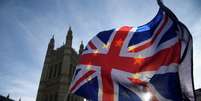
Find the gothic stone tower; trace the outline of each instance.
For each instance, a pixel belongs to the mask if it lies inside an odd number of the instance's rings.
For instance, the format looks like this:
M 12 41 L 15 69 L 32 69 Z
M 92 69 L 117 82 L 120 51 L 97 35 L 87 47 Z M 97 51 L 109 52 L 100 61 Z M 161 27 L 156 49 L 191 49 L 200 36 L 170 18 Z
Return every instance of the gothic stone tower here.
M 69 28 L 66 38 L 66 43 L 62 46 L 60 48 L 54 49 L 54 45 L 55 41 L 54 40 L 54 35 L 51 39 L 48 45 L 47 51 L 45 59 L 40 82 L 36 101 L 83 101 L 83 98 L 76 96 L 77 95 L 68 94 L 68 90 L 73 73 L 78 62 L 79 56 L 83 50 L 83 45 L 81 42 L 79 53 L 78 55 L 77 53 L 72 47 L 73 32 L 72 32 L 71 28 Z

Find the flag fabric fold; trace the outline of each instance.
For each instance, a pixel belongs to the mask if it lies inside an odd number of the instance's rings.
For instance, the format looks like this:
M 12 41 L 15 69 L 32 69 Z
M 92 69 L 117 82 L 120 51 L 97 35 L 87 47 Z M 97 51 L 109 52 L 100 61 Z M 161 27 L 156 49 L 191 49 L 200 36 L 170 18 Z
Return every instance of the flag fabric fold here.
M 188 30 L 176 17 L 168 8 L 164 6 L 162 2 L 158 2 L 160 7 L 160 8 L 156 16 L 148 23 L 142 26 L 136 28 L 129 26 L 123 26 L 119 28 L 114 29 L 100 32 L 93 38 L 89 42 L 84 51 L 80 56 L 79 62 L 74 73 L 74 76 L 69 89 L 69 92 L 76 94 L 90 100 L 95 101 L 189 101 L 195 101 L 194 94 L 193 76 L 192 53 L 192 38 Z

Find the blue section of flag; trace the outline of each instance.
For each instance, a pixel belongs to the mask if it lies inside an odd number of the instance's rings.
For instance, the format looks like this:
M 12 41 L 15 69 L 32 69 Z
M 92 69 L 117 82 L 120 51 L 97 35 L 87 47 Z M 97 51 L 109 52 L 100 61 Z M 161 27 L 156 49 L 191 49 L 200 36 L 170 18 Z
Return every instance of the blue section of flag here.
M 87 49 L 89 48 L 85 47 L 84 51 L 89 50 Z
M 141 101 L 141 99 L 133 92 L 131 92 L 131 91 L 120 84 L 119 85 L 119 97 L 118 95 L 119 99 L 118 97 L 119 101 Z
M 93 101 L 98 101 L 98 82 L 97 78 L 98 77 L 94 78 L 86 83 L 78 89 L 75 93 L 76 94 L 80 96 L 83 96 L 87 98 L 85 99 L 89 99 Z
M 178 73 L 167 73 L 165 74 L 160 74 L 154 75 L 154 76 L 151 80 L 150 82 L 160 94 L 164 97 L 172 100 L 173 101 L 182 101 L 182 96 L 180 86 L 179 78 Z
M 177 25 L 175 24 L 173 24 L 169 30 L 163 35 L 158 45 L 158 46 L 163 43 L 171 39 L 176 37 L 177 35 L 176 30 L 177 32 Z
M 76 69 L 76 71 L 75 71 L 73 79 L 74 79 L 74 78 L 78 73 L 78 72 L 82 70 L 80 69 Z
M 113 30 L 103 31 L 99 33 L 98 33 L 97 37 L 104 43 L 107 44 L 108 41 L 111 35 L 114 30 L 115 29 L 111 29 Z
M 129 46 L 131 46 L 137 44 L 146 40 L 152 37 L 153 33 L 153 29 L 150 29 L 150 30 L 142 32 L 135 32 L 133 35 L 133 36 L 130 41 Z
M 130 46 L 137 44 L 146 40 L 147 40 L 153 36 L 154 32 L 154 31 L 161 21 L 163 17 L 163 15 L 162 11 L 159 11 L 157 15 L 152 21 L 145 25 L 141 26 L 137 28 L 136 33 L 135 31 L 129 43 L 129 47 Z

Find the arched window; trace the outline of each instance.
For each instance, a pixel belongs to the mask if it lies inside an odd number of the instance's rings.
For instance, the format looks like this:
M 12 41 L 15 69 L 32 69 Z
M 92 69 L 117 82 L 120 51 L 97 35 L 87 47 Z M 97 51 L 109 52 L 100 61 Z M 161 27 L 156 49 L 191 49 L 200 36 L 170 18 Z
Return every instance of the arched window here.
M 68 82 L 70 86 L 71 79 L 72 81 L 73 73 L 73 66 L 74 65 L 70 64 L 69 71 L 69 79 Z
M 45 69 L 44 76 L 44 80 L 47 80 L 48 78 L 48 65 L 49 67 L 48 63 L 46 66 L 45 64 Z
M 51 93 L 49 96 L 49 101 L 53 101 L 53 97 Z
M 53 66 L 49 67 L 49 72 L 48 79 L 51 79 L 52 77 L 53 67 L 51 67 Z
M 58 93 L 55 93 L 54 96 L 54 101 L 57 101 L 58 99 Z
M 57 64 L 55 64 L 54 68 L 54 72 L 53 77 L 56 78 L 57 74 L 57 67 L 58 69 Z
M 48 95 L 44 95 L 43 98 L 44 101 L 48 101 Z
M 71 101 L 71 94 L 68 94 L 67 101 Z
M 61 73 L 62 63 L 61 61 L 58 65 L 57 70 L 57 77 L 59 77 Z

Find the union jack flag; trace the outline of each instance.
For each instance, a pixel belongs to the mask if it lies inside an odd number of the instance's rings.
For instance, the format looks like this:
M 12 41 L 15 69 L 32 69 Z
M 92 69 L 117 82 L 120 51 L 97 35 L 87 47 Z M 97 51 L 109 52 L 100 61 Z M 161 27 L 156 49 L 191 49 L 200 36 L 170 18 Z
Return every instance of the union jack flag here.
M 180 83 L 179 76 L 179 66 L 186 47 L 187 46 L 184 40 L 181 39 L 183 31 L 181 26 L 161 8 L 158 13 L 154 19 L 148 23 L 142 26 L 136 28 L 128 26 L 124 26 L 119 28 L 105 31 L 99 33 L 91 40 L 89 42 L 85 49 L 85 51 L 81 54 L 79 63 L 76 68 L 73 79 L 69 91 L 93 101 L 182 101 L 183 97 L 183 91 Z

